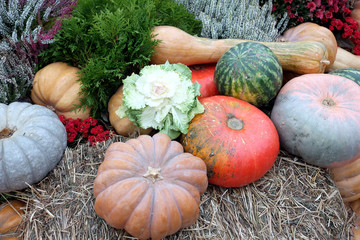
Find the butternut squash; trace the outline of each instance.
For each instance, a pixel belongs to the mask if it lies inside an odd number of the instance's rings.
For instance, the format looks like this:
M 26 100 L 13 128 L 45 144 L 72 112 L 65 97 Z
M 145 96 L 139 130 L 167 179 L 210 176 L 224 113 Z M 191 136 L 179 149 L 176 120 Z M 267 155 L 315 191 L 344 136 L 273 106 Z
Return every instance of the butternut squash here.
M 158 44 L 151 59 L 151 64 L 164 64 L 167 60 L 171 63 L 181 63 L 188 65 L 211 63 L 216 63 L 223 54 L 232 47 L 242 42 L 250 40 L 234 39 L 212 39 L 193 36 L 173 26 L 158 26 L 153 29 L 153 39 L 158 41 Z M 313 73 L 323 73 L 330 62 L 327 49 L 322 43 L 315 41 L 301 41 L 297 42 L 260 42 L 267 46 L 275 53 L 279 60 L 283 70 L 292 71 L 300 74 Z
M 349 68 L 349 67 L 353 68 L 358 69 L 360 70 L 360 56 L 355 55 L 348 51 L 340 47 L 339 46 L 337 52 L 336 57 L 334 63 L 328 66 L 327 65 L 326 72 L 330 72 L 338 69 Z
M 330 61 L 330 65 L 334 63 L 337 51 L 337 41 L 332 31 L 327 28 L 311 22 L 304 22 L 294 27 L 287 29 L 279 39 L 281 41 L 291 42 L 308 41 L 316 41 L 322 43 L 326 48 L 328 52 L 328 60 Z

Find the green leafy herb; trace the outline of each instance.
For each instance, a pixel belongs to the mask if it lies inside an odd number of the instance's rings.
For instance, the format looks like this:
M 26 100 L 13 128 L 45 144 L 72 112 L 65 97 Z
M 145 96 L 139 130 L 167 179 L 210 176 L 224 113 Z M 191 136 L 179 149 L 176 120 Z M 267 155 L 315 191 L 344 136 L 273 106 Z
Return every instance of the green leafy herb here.
M 79 0 L 70 19 L 65 19 L 62 23 L 62 27 L 54 38 L 55 42 L 47 49 L 40 54 L 41 62 L 39 68 L 56 61 L 61 61 L 80 68 L 81 78 L 80 76 L 82 98 L 80 108 L 92 107 L 92 116 L 97 117 L 102 113 L 107 112 L 107 104 L 109 99 L 121 84 L 123 79 L 133 73 L 138 73 L 144 66 L 149 65 L 151 56 L 157 43 L 152 37 L 152 27 L 160 25 L 170 25 L 178 27 L 192 34 L 200 34 L 202 26 L 201 22 L 195 19 L 194 15 L 188 12 L 185 7 L 179 5 L 171 0 Z

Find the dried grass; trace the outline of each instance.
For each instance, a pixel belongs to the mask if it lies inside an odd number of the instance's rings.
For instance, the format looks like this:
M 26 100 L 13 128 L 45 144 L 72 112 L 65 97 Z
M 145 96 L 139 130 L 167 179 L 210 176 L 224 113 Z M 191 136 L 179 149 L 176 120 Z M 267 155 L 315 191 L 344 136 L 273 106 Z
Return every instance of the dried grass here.
M 338 191 L 327 170 L 307 165 L 300 160 L 281 151 L 275 164 L 269 172 L 261 179 L 247 186 L 239 188 L 224 188 L 210 185 L 201 199 L 200 215 L 196 223 L 166 238 L 170 240 L 181 239 L 306 239 L 351 239 L 351 230 L 355 215 L 344 204 Z M 105 151 L 112 142 L 125 139 L 117 137 L 104 143 L 100 143 L 95 147 L 91 147 L 85 144 L 79 145 L 73 149 L 67 148 L 63 158 L 55 169 L 44 179 L 39 183 L 19 192 L 15 192 L 16 197 L 27 202 L 27 212 L 22 225 L 21 238 L 27 239 L 134 239 L 123 230 L 113 229 L 94 213 L 93 183 L 98 167 L 103 160 Z

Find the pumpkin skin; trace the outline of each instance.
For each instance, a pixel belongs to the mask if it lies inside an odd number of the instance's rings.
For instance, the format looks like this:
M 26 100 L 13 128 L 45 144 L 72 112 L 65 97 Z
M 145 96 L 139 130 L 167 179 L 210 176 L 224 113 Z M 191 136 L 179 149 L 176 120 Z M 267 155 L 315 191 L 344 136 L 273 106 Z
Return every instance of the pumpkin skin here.
M 39 70 L 34 76 L 33 87 L 31 94 L 31 98 L 34 103 L 45 106 L 53 110 L 59 115 L 63 115 L 67 118 L 71 118 L 75 119 L 79 118 L 83 120 L 90 116 L 90 109 L 88 108 L 84 110 L 81 109 L 75 110 L 75 105 L 80 105 L 80 89 L 81 85 L 78 81 L 79 77 L 78 73 L 79 69 L 62 62 L 55 62 L 57 63 L 52 63 Z
M 305 162 L 321 167 L 339 167 L 351 162 L 360 157 L 360 86 L 350 80 L 340 76 L 328 74 L 307 74 L 295 78 L 289 81 L 280 91 L 276 99 L 272 110 L 271 117 L 278 131 L 280 139 L 280 143 L 283 148 L 292 154 L 302 157 Z
M 8 105 L 0 104 L 0 142 L 0 193 L 23 189 L 29 186 L 25 183 L 31 184 L 35 183 L 43 179 L 57 164 L 60 160 L 67 145 L 67 134 L 64 126 L 61 122 L 56 114 L 47 108 L 39 105 L 34 105 L 24 102 L 14 102 Z
M 119 116 L 115 113 L 122 104 L 123 100 L 123 86 L 122 86 L 120 87 L 119 87 L 115 94 L 111 97 L 108 103 L 108 106 L 109 120 L 111 124 L 114 128 L 117 134 L 127 137 L 131 136 L 136 133 L 145 134 L 149 134 L 152 130 L 152 128 L 144 129 L 137 126 L 131 121 L 127 117 L 123 118 L 119 118 Z
M 200 195 L 204 193 L 208 184 L 205 163 L 199 158 L 184 152 L 183 148 L 179 142 L 173 141 L 165 134 L 157 133 L 152 137 L 148 135 L 142 135 L 135 139 L 131 139 L 126 142 L 117 142 L 110 145 L 105 154 L 105 159 L 99 167 L 94 183 L 95 211 L 101 217 L 110 225 L 116 228 L 124 229 L 133 236 L 142 239 L 161 239 L 176 232 L 180 229 L 191 225 L 196 221 L 199 213 Z
M 344 202 L 351 202 L 360 200 L 360 156 L 359 158 L 350 163 L 340 167 L 330 169 L 331 176 L 335 183 L 341 195 Z
M 358 26 L 358 30 L 360 30 L 360 2 L 359 0 L 355 0 L 353 7 L 352 11 L 351 9 L 350 17 L 351 17 L 359 24 Z
M 211 96 L 218 95 L 220 94 L 217 88 L 216 87 L 214 79 L 214 74 L 216 66 L 216 63 L 211 63 L 207 64 L 203 64 L 193 65 L 189 66 L 189 67 L 192 72 L 192 76 L 191 80 L 194 84 L 194 82 L 198 82 L 201 86 L 200 89 L 200 94 L 202 95 L 197 98 L 199 99 Z
M 330 62 L 329 66 L 334 63 L 336 56 L 338 47 L 336 39 L 332 31 L 327 28 L 311 22 L 305 22 L 286 30 L 279 38 L 280 41 L 290 42 L 309 41 L 314 41 L 322 43 L 326 47 L 328 54 L 328 59 Z
M 21 222 L 24 214 L 25 214 L 24 209 L 26 205 L 23 201 L 17 200 L 11 200 L 8 202 L 2 203 L 0 206 L 0 236 L 1 238 L 1 234 L 8 235 L 14 235 L 16 230 Z
M 205 109 L 204 113 L 196 115 L 190 123 L 187 135 L 182 135 L 181 140 L 185 150 L 204 160 L 207 166 L 209 183 L 216 185 L 227 187 L 240 187 L 246 185 L 259 179 L 273 166 L 279 152 L 279 138 L 276 129 L 268 116 L 256 107 L 242 100 L 227 96 L 219 96 L 206 97 L 200 100 Z

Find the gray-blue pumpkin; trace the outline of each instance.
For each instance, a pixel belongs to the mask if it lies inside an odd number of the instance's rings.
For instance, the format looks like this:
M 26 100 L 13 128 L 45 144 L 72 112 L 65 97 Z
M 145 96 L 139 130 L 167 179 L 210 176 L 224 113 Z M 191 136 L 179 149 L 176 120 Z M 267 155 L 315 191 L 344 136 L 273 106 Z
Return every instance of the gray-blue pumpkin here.
M 57 164 L 61 159 L 67 144 L 67 134 L 64 126 L 54 112 L 43 106 L 30 104 L 25 102 L 13 102 L 8 105 L 0 103 L 0 193 L 24 189 L 30 184 L 36 183 L 43 179 Z

